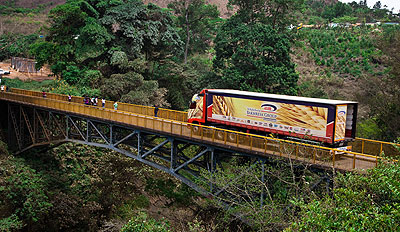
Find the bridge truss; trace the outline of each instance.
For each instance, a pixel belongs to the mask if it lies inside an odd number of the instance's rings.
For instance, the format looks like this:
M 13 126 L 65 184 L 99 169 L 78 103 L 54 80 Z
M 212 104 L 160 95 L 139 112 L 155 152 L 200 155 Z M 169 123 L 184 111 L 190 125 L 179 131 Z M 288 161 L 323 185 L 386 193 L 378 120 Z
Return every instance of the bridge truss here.
M 79 143 L 113 150 L 173 176 L 206 197 L 233 198 L 225 190 L 230 183 L 226 183 L 226 186 L 218 187 L 203 177 L 204 173 L 211 176 L 218 170 L 224 170 L 223 161 L 235 157 L 241 157 L 245 159 L 249 170 L 258 165 L 261 169 L 261 180 L 260 191 L 256 194 L 260 199 L 260 205 L 262 206 L 265 196 L 262 183 L 266 180 L 265 165 L 274 165 L 277 161 L 268 157 L 257 156 L 251 153 L 239 152 L 225 148 L 177 137 L 171 134 L 135 127 L 131 125 L 119 124 L 109 120 L 100 120 L 93 118 L 30 105 L 10 102 L 2 102 L 3 105 L 7 105 L 7 134 L 9 147 L 17 154 L 36 148 L 50 148 L 68 142 Z M 331 171 L 324 174 L 314 185 L 313 188 L 322 183 L 330 183 Z M 318 173 L 321 169 L 315 168 Z

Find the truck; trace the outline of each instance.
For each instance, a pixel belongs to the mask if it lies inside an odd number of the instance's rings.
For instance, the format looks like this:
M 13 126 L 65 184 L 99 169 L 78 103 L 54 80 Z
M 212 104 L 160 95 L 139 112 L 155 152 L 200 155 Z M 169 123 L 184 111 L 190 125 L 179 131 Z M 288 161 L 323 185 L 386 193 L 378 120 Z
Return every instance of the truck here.
M 2 69 L 0 69 L 0 75 L 7 75 L 12 73 L 10 71 L 6 71 Z
M 188 113 L 188 123 L 212 126 L 249 133 L 268 135 L 276 135 L 281 138 L 294 140 L 311 143 L 316 143 L 331 147 L 340 148 L 344 149 L 350 141 L 355 139 L 358 102 L 303 97 L 273 94 L 224 89 L 203 89 L 199 94 L 195 94 L 192 98 Z

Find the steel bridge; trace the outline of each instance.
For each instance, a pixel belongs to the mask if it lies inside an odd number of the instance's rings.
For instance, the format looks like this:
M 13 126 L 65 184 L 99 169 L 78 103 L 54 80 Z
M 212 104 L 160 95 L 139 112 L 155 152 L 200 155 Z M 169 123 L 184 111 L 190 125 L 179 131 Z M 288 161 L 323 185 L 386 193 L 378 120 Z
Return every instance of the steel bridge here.
M 113 109 L 113 102 L 106 102 L 105 107 L 84 105 L 82 97 L 73 96 L 70 102 L 66 95 L 48 93 L 44 99 L 41 92 L 11 88 L 9 92 L 0 92 L 1 122 L 1 127 L 6 129 L 9 147 L 17 153 L 23 152 L 36 147 L 56 146 L 63 143 L 72 142 L 84 144 L 111 149 L 128 156 L 155 168 L 165 171 L 206 196 L 218 194 L 222 191 L 210 187 L 207 191 L 194 183 L 192 178 L 198 178 L 202 171 L 213 173 L 223 158 L 237 154 L 248 157 L 264 165 L 266 161 L 275 159 L 297 161 L 324 170 L 339 170 L 343 171 L 362 170 L 375 167 L 379 162 L 382 153 L 396 155 L 400 152 L 393 147 L 397 144 L 359 138 L 352 143 L 353 151 L 344 151 L 336 149 L 273 138 L 212 127 L 191 124 L 187 123 L 187 116 L 186 112 L 163 109 L 159 110 L 158 117 L 154 117 L 154 107 L 149 107 L 123 103 L 119 103 L 118 110 Z M 264 179 L 264 171 L 261 178 Z

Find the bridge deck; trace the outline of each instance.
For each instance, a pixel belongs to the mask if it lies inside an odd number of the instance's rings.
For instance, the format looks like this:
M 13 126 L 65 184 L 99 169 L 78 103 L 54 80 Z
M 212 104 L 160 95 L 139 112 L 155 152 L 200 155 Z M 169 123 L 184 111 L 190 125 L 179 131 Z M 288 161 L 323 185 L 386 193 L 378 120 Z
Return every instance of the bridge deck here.
M 110 121 L 116 124 L 126 125 L 130 127 L 137 127 L 180 138 L 194 140 L 200 143 L 209 144 L 234 151 L 255 154 L 255 155 L 296 160 L 310 164 L 320 166 L 326 168 L 334 168 L 348 171 L 356 169 L 359 170 L 375 167 L 381 157 L 354 152 L 345 152 L 335 149 L 289 141 L 251 134 L 244 133 L 217 128 L 204 126 L 200 126 L 186 123 L 187 117 L 185 112 L 163 109 L 159 109 L 159 117 L 154 117 L 154 108 L 123 103 L 119 103 L 118 111 L 112 108 L 112 102 L 107 102 L 105 107 L 83 105 L 83 98 L 74 96 L 71 102 L 66 101 L 68 96 L 48 93 L 46 98 L 42 98 L 42 93 L 38 92 L 18 89 L 12 89 L 11 92 L 0 92 L 0 99 L 17 103 L 35 106 L 92 118 L 102 121 Z M 373 140 L 365 140 L 359 139 L 354 145 L 364 150 L 366 149 L 366 144 Z M 383 143 L 380 143 L 380 152 L 388 144 L 392 147 L 390 143 Z

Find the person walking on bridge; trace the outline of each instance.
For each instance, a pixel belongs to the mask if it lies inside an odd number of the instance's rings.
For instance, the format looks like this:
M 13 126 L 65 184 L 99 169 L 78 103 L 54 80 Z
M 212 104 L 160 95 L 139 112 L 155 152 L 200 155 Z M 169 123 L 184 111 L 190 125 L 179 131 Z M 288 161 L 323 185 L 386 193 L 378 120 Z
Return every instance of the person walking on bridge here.
M 118 108 L 118 103 L 116 101 L 113 106 L 114 106 L 114 110 L 117 110 Z
M 71 102 L 72 98 L 71 94 L 69 94 L 68 97 L 68 101 Z
M 42 93 L 42 97 L 45 98 L 47 97 L 47 95 L 45 91 L 43 89 Z
M 106 101 L 103 97 L 101 101 L 102 101 L 102 106 L 104 109 Z
M 155 117 L 158 117 L 158 114 L 159 108 L 157 104 L 155 105 L 154 106 L 154 113 Z

